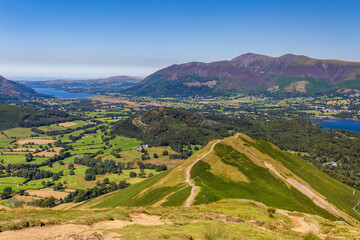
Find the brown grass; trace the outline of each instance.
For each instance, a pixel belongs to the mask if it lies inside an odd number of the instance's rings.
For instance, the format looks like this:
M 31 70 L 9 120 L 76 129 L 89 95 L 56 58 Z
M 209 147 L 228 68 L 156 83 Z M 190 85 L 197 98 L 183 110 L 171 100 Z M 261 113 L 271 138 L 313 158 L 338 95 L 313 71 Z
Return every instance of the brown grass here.
M 55 142 L 55 140 L 45 139 L 27 139 L 25 140 L 18 140 L 16 143 L 16 144 L 23 145 L 31 143 L 37 144 L 41 145 L 39 144 L 46 144 Z
M 71 127 L 77 125 L 77 123 L 73 122 L 63 122 L 65 123 L 60 123 L 57 125 L 64 127 Z
M 295 84 L 295 90 L 298 92 L 306 93 L 306 83 L 307 85 L 308 81 L 297 81 Z
M 185 160 L 176 159 L 172 160 L 167 159 L 163 159 L 161 160 L 146 160 L 146 163 L 149 163 L 159 165 L 164 164 L 166 165 L 168 169 L 172 168 L 176 166 Z
M 51 197 L 51 196 L 58 199 L 63 198 L 65 198 L 69 193 L 70 192 L 74 190 L 66 189 L 66 190 L 62 192 L 58 191 L 54 191 L 53 189 L 49 188 L 43 188 L 45 189 L 35 190 L 27 190 L 26 193 L 27 191 L 30 195 L 31 196 L 36 196 L 44 198 L 45 197 Z
M 97 101 L 101 102 L 102 105 L 114 106 L 118 106 L 115 104 L 121 104 L 125 106 L 123 107 L 131 107 L 136 108 L 150 106 L 162 106 L 165 104 L 161 104 L 157 102 L 141 102 L 131 101 L 124 98 L 115 97 L 105 96 L 98 96 L 94 97 L 92 97 L 88 98 L 94 100 L 92 101 Z
M 54 150 L 54 152 L 50 151 L 51 152 L 45 151 L 44 151 L 34 154 L 34 156 L 39 156 L 52 157 L 56 155 L 59 155 L 60 151 L 64 148 L 56 147 L 55 148 L 51 148 L 48 150 Z
M 14 147 L 13 151 L 16 152 L 33 152 L 37 150 L 34 148 L 17 148 L 15 149 Z

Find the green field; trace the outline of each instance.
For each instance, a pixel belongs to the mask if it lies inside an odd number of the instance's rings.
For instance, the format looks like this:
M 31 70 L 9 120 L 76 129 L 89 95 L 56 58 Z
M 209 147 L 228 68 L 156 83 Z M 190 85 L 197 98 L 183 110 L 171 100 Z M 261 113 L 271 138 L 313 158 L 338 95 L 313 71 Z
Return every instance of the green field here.
M 0 155 L 0 160 L 4 160 L 4 166 L 5 166 L 9 164 L 13 164 L 26 163 L 25 156 L 26 153 L 17 153 L 19 154 L 7 155 Z M 34 160 L 30 162 L 27 163 L 28 164 L 39 164 L 43 162 L 49 158 L 38 157 L 34 157 Z
M 134 148 L 139 146 L 141 143 L 141 142 L 135 139 L 131 138 L 123 137 L 120 136 L 112 140 L 110 140 L 110 144 L 117 147 L 117 148 L 121 148 L 123 151 L 130 150 Z
M 34 134 L 31 130 L 30 128 L 11 128 L 13 129 L 4 130 L 3 133 L 6 134 L 7 137 L 4 137 L 6 136 L 2 135 L 3 138 L 13 138 L 15 139 L 28 138 L 32 135 Z
M 16 141 L 12 139 L 0 139 L 0 148 L 4 148 L 8 146 L 11 142 Z

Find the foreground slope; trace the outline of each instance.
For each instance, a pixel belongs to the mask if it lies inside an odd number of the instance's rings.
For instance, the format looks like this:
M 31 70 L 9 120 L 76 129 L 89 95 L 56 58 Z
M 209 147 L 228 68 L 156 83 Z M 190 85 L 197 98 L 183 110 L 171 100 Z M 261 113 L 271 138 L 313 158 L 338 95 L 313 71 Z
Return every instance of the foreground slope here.
M 124 207 L 100 209 L 63 210 L 53 209 L 29 209 L 25 208 L 15 209 L 0 209 L 0 239 L 13 240 L 25 239 L 30 240 L 68 239 L 79 240 L 126 239 L 171 239 L 175 240 L 186 239 L 226 239 L 230 240 L 259 239 L 281 239 L 285 240 L 306 239 L 318 239 L 315 234 L 323 239 L 359 239 L 360 230 L 342 222 L 334 222 L 314 215 L 278 210 L 274 211 L 263 204 L 251 201 L 237 200 L 222 200 L 214 203 L 199 205 L 190 208 L 178 207 Z
M 224 199 L 247 199 L 257 201 L 271 207 L 293 211 L 297 211 L 317 215 L 334 220 L 344 220 L 352 224 L 358 224 L 355 219 L 359 220 L 360 216 L 355 207 L 359 200 L 360 193 L 328 176 L 309 163 L 294 155 L 280 150 L 268 142 L 262 141 L 256 141 L 242 134 L 220 141 L 213 141 L 182 164 L 171 170 L 150 178 L 140 184 L 136 184 L 128 188 L 88 202 L 78 206 L 82 208 L 94 207 L 99 208 L 122 206 L 186 206 L 212 203 Z
M 174 65 L 160 70 L 154 73 L 135 86 L 125 91 L 125 93 L 138 95 L 159 96 L 172 96 L 176 95 L 185 96 L 202 95 L 200 96 L 244 93 L 260 93 L 310 95 L 331 91 L 346 92 L 360 90 L 360 62 L 349 62 L 337 60 L 323 60 L 315 59 L 300 55 L 287 54 L 279 57 L 272 57 L 251 53 L 247 53 L 239 56 L 229 61 L 221 61 L 209 63 L 193 62 L 178 65 Z

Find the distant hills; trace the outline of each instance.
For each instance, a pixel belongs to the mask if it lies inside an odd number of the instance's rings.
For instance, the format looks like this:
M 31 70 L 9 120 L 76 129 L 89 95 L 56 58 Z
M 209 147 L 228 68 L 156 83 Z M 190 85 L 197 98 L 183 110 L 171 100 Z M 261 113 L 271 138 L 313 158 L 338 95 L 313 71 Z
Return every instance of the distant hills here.
M 360 92 L 360 62 L 351 62 L 336 60 L 322 60 L 310 58 L 306 56 L 300 55 L 287 54 L 280 57 L 271 57 L 252 53 L 248 53 L 239 56 L 229 61 L 221 61 L 209 63 L 193 62 L 178 65 L 174 65 L 160 70 L 152 74 L 135 86 L 123 92 L 134 95 L 163 96 L 222 95 L 241 93 L 258 93 L 278 95 L 311 95 L 322 94 L 330 92 L 346 93 L 353 92 Z
M 73 80 L 63 79 L 43 81 L 20 81 L 18 82 L 32 88 L 50 88 L 72 92 L 82 92 L 94 94 L 111 93 L 117 93 L 136 85 L 142 78 L 127 76 L 114 76 L 107 78 L 96 79 L 82 80 Z
M 12 81 L 8 80 L 0 75 L 0 100 L 1 102 L 14 101 L 23 100 L 33 98 L 38 96 L 38 94 L 32 89 L 19 83 Z

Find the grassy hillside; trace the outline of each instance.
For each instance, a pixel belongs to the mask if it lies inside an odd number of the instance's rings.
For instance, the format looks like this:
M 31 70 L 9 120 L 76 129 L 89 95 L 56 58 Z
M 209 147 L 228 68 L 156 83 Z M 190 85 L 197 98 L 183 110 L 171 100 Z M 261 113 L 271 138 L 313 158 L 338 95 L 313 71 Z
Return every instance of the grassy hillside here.
M 202 204 L 217 201 L 221 199 L 237 198 L 246 199 L 250 199 L 261 202 L 269 206 L 295 211 L 305 212 L 315 214 L 334 219 L 326 210 L 315 205 L 310 199 L 294 188 L 290 186 L 286 186 L 283 181 L 272 174 L 269 169 L 257 165 L 246 155 L 235 150 L 233 147 L 219 143 L 214 149 L 218 159 L 214 155 L 215 160 L 209 160 L 212 162 L 221 160 L 224 164 L 235 167 L 244 177 L 244 181 L 236 181 L 228 177 L 224 177 L 226 171 L 224 168 L 216 170 L 222 174 L 216 174 L 209 164 L 204 161 L 199 161 L 194 167 L 191 172 L 191 177 L 195 179 L 196 185 L 201 187 L 201 191 L 197 196 L 195 200 L 195 204 Z
M 360 192 L 332 178 L 328 175 L 317 169 L 316 167 L 297 156 L 287 152 L 282 151 L 270 143 L 265 141 L 258 141 L 256 145 L 250 142 L 247 142 L 255 147 L 260 151 L 267 154 L 278 161 L 285 167 L 298 176 L 306 181 L 314 189 L 327 198 L 331 202 L 338 207 L 351 215 L 355 218 L 360 219 L 360 215 L 353 208 L 357 203 L 360 199 Z M 360 211 L 359 207 L 357 210 Z
M 89 206 L 99 208 L 121 206 L 182 206 L 190 195 L 191 187 L 185 182 L 187 169 L 194 161 L 199 160 L 191 169 L 191 178 L 199 188 L 194 201 L 193 205 L 207 204 L 224 199 L 247 199 L 261 202 L 271 207 L 314 214 L 330 219 L 344 219 L 352 224 L 357 222 L 354 218 L 359 220 L 360 216 L 353 208 L 359 200 L 360 193 L 330 177 L 302 159 L 294 155 L 280 150 L 268 142 L 262 141 L 255 141 L 245 135 L 239 135 L 239 137 L 232 137 L 221 141 L 217 143 L 213 141 L 182 164 L 170 171 L 148 179 L 140 184 L 136 184 L 124 190 L 119 191 L 105 197 L 85 203 L 83 207 Z
M 5 104 L 0 104 L 0 130 L 3 130 L 16 127 L 20 125 L 19 124 L 23 117 L 31 113 L 31 111 L 17 106 Z

